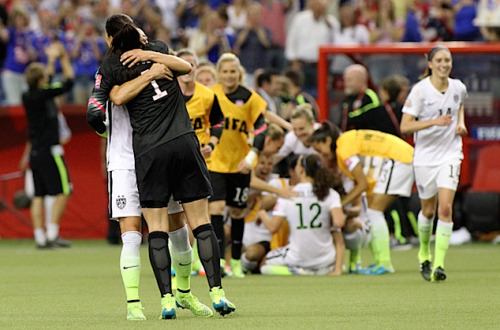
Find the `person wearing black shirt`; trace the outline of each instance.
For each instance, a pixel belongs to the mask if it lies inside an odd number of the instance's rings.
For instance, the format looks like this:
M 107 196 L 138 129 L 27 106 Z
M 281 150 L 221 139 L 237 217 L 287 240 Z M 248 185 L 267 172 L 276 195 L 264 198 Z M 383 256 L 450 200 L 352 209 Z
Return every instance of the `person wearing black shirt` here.
M 193 130 L 177 80 L 160 79 L 152 81 L 131 100 L 127 104 L 133 130 L 133 145 L 140 201 L 149 229 L 149 243 L 150 259 L 162 297 L 162 318 L 171 319 L 176 317 L 175 300 L 172 295 L 170 272 L 171 261 L 168 249 L 168 222 L 167 207 L 170 197 L 182 202 L 190 226 L 197 241 L 200 258 L 207 274 L 213 306 L 222 316 L 235 310 L 234 304 L 227 300 L 221 286 L 217 242 L 208 218 L 208 198 L 212 193 L 206 166 L 200 151 L 199 143 Z M 150 69 L 159 58 L 177 75 L 188 73 L 192 69 L 188 63 L 176 57 L 167 55 L 168 49 L 163 42 L 150 42 L 145 46 L 140 43 L 138 30 L 131 22 L 127 22 L 114 37 L 106 36 L 111 45 L 110 54 L 101 65 L 92 97 L 89 103 L 87 118 L 92 127 L 99 133 L 107 131 L 98 112 L 108 98 L 111 88 L 139 76 Z M 121 103 L 111 97 L 115 104 Z
M 377 93 L 368 87 L 368 73 L 363 65 L 353 64 L 345 69 L 344 74 L 345 92 L 346 96 L 341 105 L 341 117 L 340 126 L 343 132 L 352 129 L 364 129 L 375 130 L 399 136 L 398 130 L 391 119 L 389 113 L 381 103 Z
M 72 191 L 72 185 L 63 156 L 63 148 L 60 143 L 58 116 L 58 110 L 53 98 L 72 90 L 74 74 L 68 55 L 61 43 L 57 42 L 50 45 L 46 50 L 48 61 L 47 67 L 40 63 L 33 63 L 28 66 L 25 74 L 29 90 L 22 95 L 23 104 L 26 111 L 28 122 L 28 136 L 29 142 L 26 151 L 29 155 L 30 166 L 33 173 L 35 192 L 31 207 L 31 214 L 34 230 L 35 242 L 39 248 L 56 247 L 69 247 L 71 243 L 59 237 L 59 224 L 70 195 Z M 56 195 L 52 210 L 52 220 L 47 226 L 46 235 L 43 228 L 43 198 L 48 195 Z M 65 80 L 64 83 L 49 84 L 50 77 L 54 72 L 54 64 L 56 59 L 60 59 Z

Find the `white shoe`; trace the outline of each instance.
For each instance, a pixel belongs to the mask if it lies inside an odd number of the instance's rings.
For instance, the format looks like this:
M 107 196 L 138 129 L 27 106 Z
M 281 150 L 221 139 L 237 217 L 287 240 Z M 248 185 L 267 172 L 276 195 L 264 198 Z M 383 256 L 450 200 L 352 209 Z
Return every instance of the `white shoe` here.
M 471 242 L 472 238 L 470 233 L 469 232 L 465 227 L 461 227 L 461 228 L 455 231 L 453 231 L 450 237 L 450 245 L 460 245 Z
M 500 235 L 496 236 L 492 241 L 492 244 L 500 244 Z

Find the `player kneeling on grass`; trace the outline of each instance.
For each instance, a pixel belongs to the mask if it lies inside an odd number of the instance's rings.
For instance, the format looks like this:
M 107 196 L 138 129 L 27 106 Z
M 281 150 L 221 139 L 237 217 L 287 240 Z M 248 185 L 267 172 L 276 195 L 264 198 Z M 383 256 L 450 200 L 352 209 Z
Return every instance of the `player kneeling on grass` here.
M 261 273 L 267 275 L 290 275 L 294 274 L 315 275 L 341 275 L 344 258 L 345 246 L 341 231 L 345 221 L 339 193 L 332 188 L 341 186 L 340 179 L 323 167 L 319 155 L 299 156 L 295 170 L 301 181 L 292 189 L 300 195 L 291 199 L 279 198 L 274 209 L 273 215 L 271 219 L 264 210 L 259 211 L 260 218 L 269 230 L 273 233 L 277 232 L 284 221 L 288 222 L 290 229 L 289 242 L 287 246 L 270 251 L 266 256 L 265 264 L 261 268 Z
M 342 197 L 342 203 L 344 207 L 355 201 L 365 192 L 368 199 L 368 207 L 366 213 L 369 219 L 371 239 L 369 245 L 375 260 L 373 265 L 358 272 L 367 275 L 381 275 L 394 272 L 390 254 L 390 241 L 389 230 L 383 213 L 394 201 L 399 196 L 410 197 L 413 181 L 413 147 L 401 139 L 390 134 L 369 130 L 351 130 L 341 134 L 340 129 L 326 121 L 310 136 L 310 142 L 313 148 L 327 161 L 335 163 L 339 171 L 355 182 L 354 188 L 346 195 Z

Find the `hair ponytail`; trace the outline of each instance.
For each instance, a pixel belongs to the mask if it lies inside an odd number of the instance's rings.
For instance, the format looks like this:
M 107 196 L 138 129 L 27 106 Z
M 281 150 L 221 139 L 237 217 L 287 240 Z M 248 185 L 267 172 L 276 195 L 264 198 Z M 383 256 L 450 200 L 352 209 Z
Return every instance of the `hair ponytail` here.
M 330 188 L 334 189 L 341 195 L 345 194 L 341 180 L 338 176 L 330 172 L 323 166 L 320 157 L 317 155 L 313 154 L 303 156 L 302 161 L 302 165 L 304 169 L 307 176 L 313 178 L 313 191 L 317 198 L 321 201 L 325 199 L 328 196 Z
M 123 53 L 130 50 L 134 49 L 143 48 L 143 45 L 140 40 L 141 37 L 135 25 L 131 23 L 125 23 L 122 28 L 117 32 L 113 38 L 111 46 L 111 53 Z

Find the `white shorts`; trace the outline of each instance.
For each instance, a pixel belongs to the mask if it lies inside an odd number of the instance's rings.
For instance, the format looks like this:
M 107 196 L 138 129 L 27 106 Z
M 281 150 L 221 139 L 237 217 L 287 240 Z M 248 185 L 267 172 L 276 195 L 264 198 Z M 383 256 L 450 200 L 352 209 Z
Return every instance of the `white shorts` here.
M 139 193 L 138 193 L 136 176 L 134 170 L 115 170 L 108 172 L 108 180 L 109 208 L 110 218 L 117 220 L 126 217 L 141 216 L 141 209 L 139 199 Z
M 432 166 L 415 166 L 415 178 L 417 186 L 419 198 L 425 200 L 431 198 L 437 194 L 439 188 L 445 188 L 456 191 L 459 181 L 459 177 L 461 164 L 461 160 L 457 158 L 453 158 L 440 165 Z
M 390 159 L 385 159 L 379 176 L 376 184 L 374 188 L 373 193 L 379 194 L 394 195 L 406 197 L 410 196 L 414 181 L 413 170 L 413 165 L 403 163 Z
M 286 256 L 288 249 L 287 245 L 270 251 L 266 255 L 265 264 L 270 265 L 287 266 L 290 271 L 295 275 L 325 275 L 334 270 L 335 268 L 335 264 L 330 265 L 322 267 L 313 268 L 290 265 L 286 263 Z
M 243 245 L 247 247 L 256 243 L 265 242 L 271 242 L 272 235 L 262 222 L 258 226 L 255 221 L 245 223 L 244 230 L 243 241 Z
M 365 247 L 369 242 L 371 237 L 369 229 L 366 229 L 362 228 L 364 229 L 359 229 L 352 233 L 347 234 L 342 232 L 344 240 L 346 249 L 351 250 L 356 250 L 360 248 L 361 247 Z
M 116 220 L 126 217 L 131 217 L 136 216 L 140 217 L 142 212 L 139 199 L 139 195 L 137 185 L 136 175 L 134 170 L 115 170 L 108 172 L 108 180 L 109 208 L 110 218 Z M 168 206 L 168 214 L 174 214 L 184 211 L 180 203 L 175 201 L 171 196 Z

